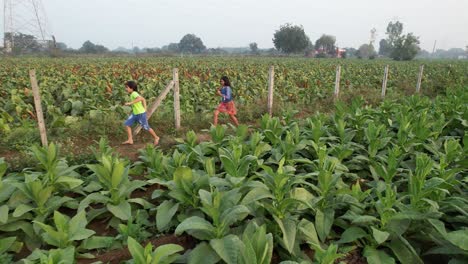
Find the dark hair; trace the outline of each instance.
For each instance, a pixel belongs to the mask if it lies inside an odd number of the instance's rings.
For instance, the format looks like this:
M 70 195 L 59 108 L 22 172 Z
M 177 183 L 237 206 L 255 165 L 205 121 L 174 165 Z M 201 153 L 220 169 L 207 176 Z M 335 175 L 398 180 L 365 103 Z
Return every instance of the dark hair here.
M 227 76 L 222 76 L 224 77 L 220 77 L 222 78 L 220 79 L 224 81 L 224 85 L 227 86 L 231 86 L 230 82 Z
M 125 85 L 129 87 L 134 91 L 137 91 L 138 90 L 137 83 L 134 81 L 130 80 L 130 81 L 125 82 Z

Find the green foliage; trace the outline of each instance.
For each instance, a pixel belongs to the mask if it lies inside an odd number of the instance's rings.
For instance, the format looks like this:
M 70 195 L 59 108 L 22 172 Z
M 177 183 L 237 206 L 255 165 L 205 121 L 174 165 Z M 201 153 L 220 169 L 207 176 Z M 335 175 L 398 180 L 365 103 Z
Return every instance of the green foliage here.
M 32 254 L 25 259 L 21 260 L 23 264 L 62 264 L 75 263 L 75 247 L 68 247 L 66 248 L 56 249 L 52 249 L 48 251 L 40 250 L 38 249 L 34 250 Z
M 315 45 L 315 49 L 319 51 L 319 53 L 322 53 L 327 55 L 328 56 L 335 57 L 336 55 L 336 46 L 335 48 L 336 37 L 329 35 L 323 34 L 320 38 L 316 40 Z
M 466 263 L 468 246 L 466 228 L 468 211 L 466 167 L 468 149 L 466 88 L 434 99 L 418 96 L 410 96 L 398 101 L 383 101 L 377 109 L 366 106 L 364 100 L 355 100 L 348 104 L 336 104 L 332 115 L 317 114 L 304 120 L 295 120 L 296 111 L 285 112 L 279 117 L 262 116 L 259 130 L 241 126 L 232 130 L 225 127 L 211 129 L 214 142 L 199 142 L 193 130 L 169 153 L 150 147 L 141 152 L 141 161 L 131 164 L 114 155 L 106 142 L 102 141 L 95 153 L 96 162 L 82 167 L 76 178 L 85 181 L 84 187 L 58 183 L 60 161 L 56 147 L 36 148 L 37 166 L 20 172 L 7 172 L 7 164 L 0 158 L 0 252 L 6 260 L 11 252 L 18 252 L 24 242 L 28 249 L 62 247 L 60 251 L 36 251 L 31 261 L 57 263 L 73 255 L 101 248 L 111 249 L 127 242 L 135 262 L 151 263 L 164 254 L 167 262 L 210 263 L 270 263 L 273 250 L 283 263 L 334 263 L 345 254 L 361 253 L 368 263 L 422 263 L 428 258 L 440 259 L 444 263 Z M 177 235 L 187 234 L 199 240 L 194 249 L 179 257 L 174 255 L 182 248 L 169 247 L 156 254 L 151 245 L 144 248 L 135 241 L 173 232 Z M 88 221 L 101 226 L 107 234 L 98 237 L 85 227 Z M 134 190 L 150 184 L 156 189 L 150 197 Z M 128 174 L 143 173 L 149 180 L 134 181 Z M 314 257 L 306 255 L 303 249 L 307 245 L 315 252 Z M 70 210 L 78 212 L 73 218 L 68 217 Z
M 133 258 L 133 264 L 168 264 L 173 263 L 178 257 L 177 253 L 184 250 L 181 246 L 174 244 L 168 244 L 157 247 L 153 252 L 153 245 L 149 242 L 144 249 L 136 240 L 129 236 L 127 242 L 129 250 Z
M 95 232 L 85 228 L 88 223 L 85 212 L 83 211 L 80 212 L 71 219 L 67 216 L 55 211 L 53 219 L 54 219 L 55 228 L 52 226 L 39 222 L 35 221 L 34 223 L 38 225 L 44 232 L 42 235 L 44 241 L 50 245 L 58 247 L 63 249 L 73 245 L 73 242 L 83 240 L 92 236 Z
M 131 181 L 128 176 L 129 168 L 126 162 L 113 155 L 102 155 L 100 164 L 91 164 L 86 166 L 95 173 L 94 174 L 98 181 L 101 189 L 103 189 L 100 193 L 96 192 L 89 195 L 81 201 L 78 210 L 80 211 L 85 209 L 92 203 L 101 203 L 105 204 L 108 211 L 121 220 L 128 220 L 131 216 L 132 210 L 130 202 L 141 204 L 146 207 L 151 205 L 147 202 L 138 198 L 130 199 L 130 195 L 133 191 L 146 185 L 146 182 L 135 180 Z
M 180 41 L 178 45 L 179 51 L 183 53 L 202 53 L 206 48 L 200 38 L 193 34 L 186 34 Z
M 297 26 L 290 24 L 284 24 L 286 25 L 281 25 L 279 30 L 276 30 L 273 38 L 273 42 L 275 46 L 275 48 L 285 53 L 297 53 L 305 51 L 307 47 L 311 46 L 310 38 L 306 35 L 302 26 Z
M 380 43 L 384 46 L 381 47 L 381 54 L 387 54 L 393 59 L 398 61 L 405 60 L 412 60 L 416 56 L 420 49 L 419 46 L 419 42 L 418 38 L 411 33 L 405 34 L 407 35 L 402 35 L 403 29 L 403 24 L 397 20 L 395 23 L 391 22 L 388 24 L 386 33 L 388 37 L 386 41 Z

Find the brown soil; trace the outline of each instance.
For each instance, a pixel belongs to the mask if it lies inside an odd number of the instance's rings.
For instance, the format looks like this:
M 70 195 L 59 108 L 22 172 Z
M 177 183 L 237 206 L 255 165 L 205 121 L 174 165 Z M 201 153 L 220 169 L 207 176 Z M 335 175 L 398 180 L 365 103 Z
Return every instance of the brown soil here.
M 99 139 L 79 136 L 77 137 L 69 138 L 63 142 L 59 142 L 60 148 L 60 156 L 63 157 L 67 156 L 76 157 L 85 157 L 87 156 L 92 157 L 93 153 L 90 147 L 94 148 L 98 148 L 98 143 Z M 138 160 L 140 155 L 139 150 L 143 149 L 148 145 L 152 145 L 152 138 L 148 135 L 137 135 L 134 140 L 134 144 L 130 145 L 125 145 L 121 144 L 126 138 L 114 137 L 109 138 L 109 145 L 122 157 L 128 158 L 129 160 L 134 161 Z M 3 157 L 13 170 L 21 170 L 24 162 L 33 158 L 28 156 L 23 152 L 6 147 L 8 146 L 0 145 L 0 158 Z M 160 140 L 157 147 L 167 151 L 177 144 L 174 136 L 168 135 L 160 135 Z M 200 142 L 211 140 L 210 134 L 199 133 L 201 134 L 197 134 L 199 143 Z M 32 166 L 28 162 L 27 166 Z
M 88 264 L 100 261 L 103 263 L 117 264 L 125 260 L 131 259 L 131 255 L 127 248 L 121 248 L 123 249 L 114 250 L 102 253 L 95 253 L 95 258 L 91 259 L 78 259 L 76 264 Z M 177 244 L 181 246 L 186 250 L 194 248 L 196 245 L 196 240 L 190 236 L 182 236 L 169 235 L 153 239 L 152 239 L 141 244 L 144 246 L 149 242 L 153 244 L 153 248 L 156 248 L 162 245 L 169 244 Z
M 146 198 L 148 202 L 149 201 L 151 200 L 151 196 L 154 191 L 160 189 L 166 189 L 165 187 L 158 184 L 154 184 L 152 185 L 146 186 L 146 189 L 144 190 L 139 189 L 132 192 L 131 194 L 131 198 Z
M 109 221 L 109 219 L 96 219 L 92 221 L 85 227 L 88 229 L 92 230 L 96 232 L 95 236 L 117 236 L 118 232 L 118 231 L 113 228 L 108 227 L 107 225 Z
M 367 264 L 367 260 L 362 256 L 362 254 L 361 250 L 357 249 L 348 253 L 345 257 L 339 259 L 334 263 L 340 263 L 340 261 L 343 261 L 344 263 L 351 264 Z

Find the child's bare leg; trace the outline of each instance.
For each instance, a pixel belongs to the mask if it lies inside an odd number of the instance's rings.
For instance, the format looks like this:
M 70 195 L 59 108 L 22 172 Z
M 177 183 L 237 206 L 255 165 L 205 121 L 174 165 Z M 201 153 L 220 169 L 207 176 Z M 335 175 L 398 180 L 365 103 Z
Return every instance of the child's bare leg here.
M 154 145 L 158 145 L 159 141 L 159 139 L 160 139 L 152 128 L 151 128 L 147 131 L 153 136 L 154 140 Z
M 214 126 L 217 126 L 218 122 L 218 118 L 219 112 L 220 111 L 216 110 L 214 112 L 214 123 L 213 121 Z
M 122 143 L 123 144 L 133 144 L 133 140 L 131 128 L 132 127 L 126 126 L 127 136 L 128 136 L 128 140 Z
M 238 120 L 237 120 L 236 116 L 231 114 L 230 117 L 232 121 L 233 121 L 236 126 L 240 125 L 239 124 Z

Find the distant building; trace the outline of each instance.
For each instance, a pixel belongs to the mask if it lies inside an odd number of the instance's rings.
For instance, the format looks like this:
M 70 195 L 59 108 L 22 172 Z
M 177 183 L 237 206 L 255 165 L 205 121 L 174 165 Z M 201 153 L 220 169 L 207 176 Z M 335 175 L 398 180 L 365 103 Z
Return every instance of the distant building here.
M 346 49 L 337 48 L 336 51 L 336 58 L 343 58 L 344 56 L 345 53 L 346 55 Z

